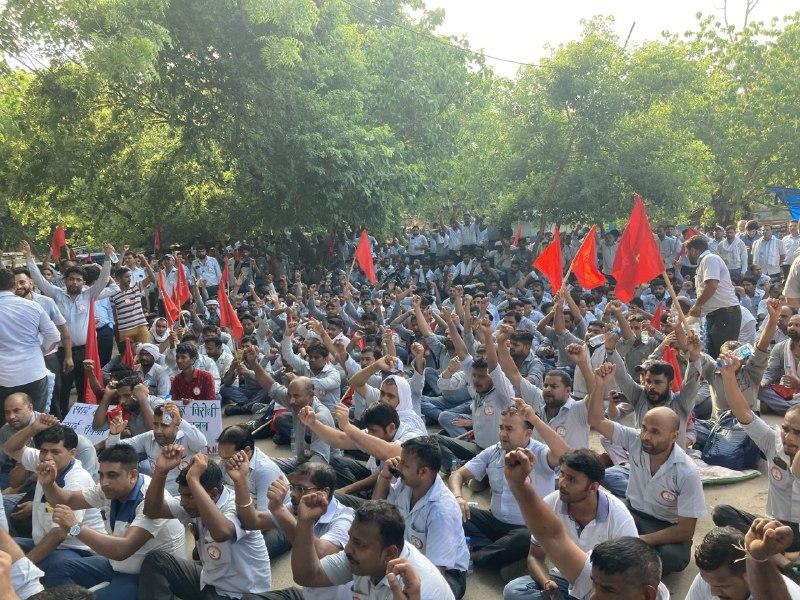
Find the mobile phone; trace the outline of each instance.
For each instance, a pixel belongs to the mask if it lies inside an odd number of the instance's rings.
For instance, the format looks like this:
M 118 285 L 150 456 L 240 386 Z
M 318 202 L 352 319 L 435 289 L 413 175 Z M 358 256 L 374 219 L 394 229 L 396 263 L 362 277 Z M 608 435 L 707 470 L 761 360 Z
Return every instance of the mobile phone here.
M 392 476 L 396 478 L 400 478 L 401 474 L 397 468 L 391 467 L 390 466 L 389 471 Z

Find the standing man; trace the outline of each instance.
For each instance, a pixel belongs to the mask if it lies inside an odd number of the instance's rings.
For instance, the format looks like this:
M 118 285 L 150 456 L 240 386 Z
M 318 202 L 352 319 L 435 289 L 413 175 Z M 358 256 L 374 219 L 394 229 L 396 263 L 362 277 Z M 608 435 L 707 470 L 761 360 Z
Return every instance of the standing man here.
M 132 271 L 126 267 L 121 267 L 117 269 L 114 275 L 115 280 L 120 289 L 118 293 L 111 296 L 110 301 L 113 307 L 115 320 L 118 333 L 117 340 L 123 350 L 125 339 L 131 339 L 132 343 L 148 343 L 150 339 L 148 324 L 143 309 L 144 291 L 156 278 L 151 266 L 143 254 L 139 254 L 138 258 L 143 265 L 147 274 L 145 278 L 137 283 L 132 281 Z
M 222 274 L 219 262 L 214 258 L 208 256 L 206 246 L 199 243 L 196 247 L 196 257 L 191 264 L 192 269 L 196 277 L 198 285 L 203 301 L 207 302 L 211 299 L 216 298 Z
M 19 297 L 34 301 L 42 307 L 61 333 L 61 343 L 65 350 L 65 356 L 63 368 L 65 372 L 70 372 L 74 367 L 72 359 L 71 336 L 66 321 L 53 300 L 46 296 L 34 292 L 34 284 L 29 272 L 25 267 L 18 267 L 13 270 L 15 278 L 15 294 Z M 51 402 L 51 409 L 58 417 L 58 398 L 60 398 L 61 376 L 62 369 L 58 359 L 57 348 L 55 345 L 44 357 L 45 365 L 49 371 L 55 375 L 55 382 Z
M 725 341 L 738 339 L 742 317 L 738 299 L 727 267 L 721 257 L 708 251 L 708 243 L 705 237 L 697 235 L 689 239 L 686 243 L 687 256 L 692 264 L 696 264 L 695 285 L 698 296 L 688 315 L 697 318 L 706 317 L 706 347 L 709 354 L 715 359 L 719 355 L 720 347 Z
M 35 262 L 28 242 L 22 241 L 19 247 L 26 259 L 26 265 L 35 284 L 43 294 L 53 299 L 66 320 L 70 330 L 72 347 L 72 359 L 74 364 L 81 365 L 86 357 L 85 352 L 86 338 L 91 301 L 114 295 L 120 290 L 116 285 L 107 287 L 111 268 L 111 257 L 115 249 L 108 242 L 104 246 L 105 259 L 99 276 L 90 288 L 85 286 L 85 277 L 83 269 L 77 266 L 70 267 L 64 271 L 65 288 L 57 287 L 45 279 Z M 74 384 L 77 394 L 77 402 L 84 403 L 84 369 L 76 368 L 67 373 L 64 369 L 66 353 L 62 345 L 58 352 L 58 357 L 62 367 L 63 378 L 59 403 L 60 414 L 67 415 L 70 395 Z
M 735 228 L 731 225 L 726 228 L 725 233 L 725 238 L 718 243 L 717 248 L 717 253 L 723 260 L 728 268 L 732 281 L 738 283 L 742 276 L 748 269 L 748 249 L 743 240 L 737 236 Z
M 772 279 L 777 278 L 781 273 L 781 266 L 783 263 L 786 255 L 782 241 L 772 235 L 772 226 L 764 224 L 761 229 L 763 235 L 758 239 L 754 241 L 752 246 L 753 264 L 761 267 L 763 273 L 767 275 Z
M 600 266 L 603 273 L 608 277 L 609 277 L 612 271 L 618 247 L 618 233 L 616 230 L 612 230 L 605 233 L 604 238 L 604 243 L 600 245 L 600 250 L 601 262 Z M 574 318 L 579 319 L 578 314 Z
M 788 221 L 788 229 L 789 233 L 782 238 L 783 252 L 784 256 L 781 267 L 784 278 L 788 276 L 789 270 L 794 259 L 800 249 L 800 229 L 798 221 Z
M 4 401 L 7 396 L 16 392 L 24 392 L 30 396 L 39 410 L 43 410 L 46 404 L 48 387 L 47 370 L 43 354 L 50 352 L 61 338 L 60 333 L 45 311 L 38 303 L 25 300 L 16 296 L 13 291 L 15 287 L 15 275 L 8 269 L 0 268 L 0 357 L 0 401 Z

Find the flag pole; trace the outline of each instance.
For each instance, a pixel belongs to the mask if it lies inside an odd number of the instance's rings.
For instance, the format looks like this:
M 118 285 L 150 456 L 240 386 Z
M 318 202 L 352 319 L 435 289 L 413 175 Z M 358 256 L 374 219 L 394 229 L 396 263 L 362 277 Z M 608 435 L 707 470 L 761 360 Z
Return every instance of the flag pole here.
M 688 330 L 687 321 L 680 304 L 676 293 L 667 272 L 666 265 L 662 273 L 666 286 L 672 299 L 672 305 L 676 309 L 679 319 L 685 330 Z
M 348 272 L 347 278 L 348 284 L 350 281 L 351 277 L 356 261 L 355 251 L 354 253 L 354 257 Z

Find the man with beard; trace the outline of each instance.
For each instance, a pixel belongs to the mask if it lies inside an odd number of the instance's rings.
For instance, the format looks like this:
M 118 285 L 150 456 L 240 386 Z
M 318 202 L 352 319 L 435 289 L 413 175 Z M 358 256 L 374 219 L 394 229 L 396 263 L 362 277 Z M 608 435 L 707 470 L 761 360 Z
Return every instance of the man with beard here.
M 699 570 L 686 596 L 686 600 L 745 600 L 782 597 L 772 594 L 764 595 L 757 595 L 757 589 L 750 584 L 751 575 L 747 569 L 747 555 L 745 549 L 745 534 L 731 527 L 715 527 L 706 534 L 694 553 L 695 561 Z M 781 582 L 784 589 L 775 592 L 787 594 L 783 597 L 793 600 L 800 600 L 800 586 L 777 571 L 775 565 L 770 565 L 773 570 L 772 577 Z M 791 540 L 792 532 L 788 531 L 786 537 Z
M 201 244 L 196 247 L 196 258 L 191 262 L 191 267 L 197 279 L 198 285 L 203 301 L 207 303 L 210 298 L 216 298 L 218 289 L 222 275 L 222 272 L 218 261 L 214 258 L 208 257 L 206 246 Z
M 65 355 L 62 367 L 59 363 L 57 352 L 57 347 L 53 347 L 44 357 L 45 367 L 55 375 L 55 382 L 51 402 L 51 409 L 57 417 L 60 409 L 58 401 L 60 397 L 61 377 L 62 368 L 66 374 L 74 369 L 74 365 L 72 357 L 72 345 L 69 327 L 54 301 L 48 297 L 34 292 L 34 284 L 29 272 L 26 267 L 18 267 L 13 270 L 15 281 L 14 292 L 18 297 L 33 301 L 41 306 L 53 322 L 61 335 L 61 341 Z M 41 406 L 37 406 L 36 410 L 44 410 L 46 403 Z
M 149 394 L 148 387 L 142 383 L 136 375 L 129 375 L 119 380 L 115 383 L 110 382 L 105 388 L 98 404 L 98 408 L 93 417 L 92 427 L 97 430 L 103 430 L 108 426 L 109 414 L 112 419 L 117 413 L 121 414 L 123 419 L 127 422 L 126 428 L 131 436 L 150 431 L 153 427 L 153 412 L 156 407 L 164 403 L 163 399 Z
M 373 499 L 385 499 L 399 510 L 405 521 L 405 539 L 423 553 L 442 573 L 456 598 L 462 598 L 466 590 L 466 578 L 469 565 L 469 549 L 462 531 L 462 514 L 455 497 L 438 474 L 441 466 L 441 457 L 439 445 L 434 436 L 420 436 L 406 441 L 402 444 L 401 455 L 384 461 L 373 494 Z
M 90 306 L 91 301 L 112 296 L 120 290 L 116 285 L 108 286 L 111 267 L 111 259 L 114 249 L 109 243 L 104 245 L 105 258 L 99 276 L 90 287 L 85 287 L 85 278 L 83 269 L 76 266 L 70 267 L 64 271 L 65 288 L 58 287 L 49 282 L 43 277 L 36 264 L 28 242 L 22 241 L 19 247 L 26 259 L 26 266 L 34 282 L 42 294 L 53 299 L 67 322 L 71 336 L 73 364 L 81 365 L 85 357 L 85 348 Z M 58 401 L 60 414 L 65 416 L 68 411 L 70 395 L 73 385 L 76 389 L 78 403 L 84 402 L 84 373 L 82 368 L 73 369 L 67 372 L 68 365 L 66 352 L 62 345 L 58 351 L 58 357 L 61 364 L 62 378 L 61 395 Z
M 178 487 L 176 480 L 181 468 L 185 467 L 193 455 L 204 450 L 207 444 L 207 440 L 204 434 L 193 425 L 181 417 L 178 407 L 170 403 L 155 408 L 153 412 L 153 430 L 134 436 L 124 441 L 140 454 L 146 454 L 149 460 L 151 471 L 163 448 L 175 444 L 181 445 L 185 451 L 184 460 L 178 468 L 174 469 L 167 474 L 166 487 L 171 494 L 177 494 Z M 107 449 L 120 443 L 120 435 L 127 425 L 121 414 L 117 414 L 109 424 L 109 434 L 105 441 Z
M 324 463 L 305 463 L 290 475 L 290 485 L 280 478 L 271 484 L 268 493 L 268 512 L 259 512 L 254 505 L 245 477 L 249 463 L 245 454 L 239 451 L 225 463 L 226 472 L 233 481 L 236 497 L 237 515 L 247 530 L 273 531 L 277 528 L 284 533 L 288 542 L 285 551 L 291 550 L 296 534 L 298 509 L 302 496 L 310 492 L 322 491 L 327 499 L 327 509 L 314 525 L 313 532 L 316 555 L 321 558 L 341 551 L 347 543 L 349 530 L 354 518 L 354 510 L 340 503 L 334 496 L 336 473 L 332 467 Z M 270 592 L 267 596 L 270 600 L 287 600 L 317 597 L 335 597 L 338 585 L 328 590 L 317 589 L 309 590 L 292 588 Z M 269 553 L 272 560 L 279 556 Z M 287 505 L 287 493 L 290 501 Z
M 588 553 L 598 544 L 605 541 L 627 536 L 637 537 L 638 533 L 633 519 L 623 502 L 599 487 L 605 471 L 601 457 L 591 450 L 583 448 L 567 452 L 562 458 L 557 490 L 544 497 L 544 501 L 561 521 L 568 536 L 584 551 Z M 548 572 L 541 561 L 545 555 L 535 536 L 531 536 L 531 545 L 527 561 L 530 574 L 512 581 L 505 586 L 503 593 L 504 600 L 540 600 L 539 590 L 560 589 L 564 595 L 568 594 L 569 582 L 555 569 Z
M 402 575 L 404 582 L 419 581 L 414 587 L 418 590 L 416 597 L 422 600 L 454 600 L 453 594 L 439 570 L 411 544 L 404 541 L 405 523 L 397 508 L 384 501 L 378 500 L 367 501 L 356 509 L 347 544 L 343 550 L 319 560 L 315 544 L 314 529 L 316 522 L 327 512 L 326 492 L 314 491 L 304 495 L 298 506 L 294 546 L 291 557 L 292 574 L 296 582 L 309 588 L 324 588 L 352 583 L 352 598 L 384 599 L 403 596 L 403 590 L 397 586 L 396 578 Z M 407 577 L 404 573 L 415 573 L 416 577 Z
M 739 282 L 743 273 L 748 269 L 748 248 L 741 238 L 737 237 L 735 227 L 731 225 L 726 228 L 725 233 L 725 238 L 718 243 L 716 252 L 723 260 L 728 268 L 730 276 L 733 282 Z
M 499 427 L 499 442 L 487 448 L 466 464 L 450 475 L 449 484 L 461 508 L 465 534 L 472 538 L 472 558 L 476 567 L 489 566 L 498 567 L 521 559 L 526 555 L 529 544 L 529 532 L 525 529 L 524 520 L 503 473 L 503 459 L 506 453 L 517 448 L 527 448 L 537 457 L 529 476 L 540 495 L 546 495 L 554 490 L 556 470 L 562 456 L 570 449 L 561 437 L 536 416 L 532 408 L 520 399 L 515 399 L 516 404 L 503 410 Z M 490 510 L 471 508 L 461 494 L 462 483 L 474 479 L 481 480 L 488 476 L 491 493 Z M 547 442 L 543 443 L 531 439 L 534 428 Z
M 169 395 L 171 383 L 170 373 L 168 368 L 161 363 L 163 357 L 158 348 L 155 344 L 147 343 L 138 345 L 137 352 L 137 371 L 141 376 L 144 382 L 148 387 L 150 395 L 164 398 Z
M 792 528 L 795 537 L 789 549 L 792 553 L 800 550 L 800 535 L 798 528 L 800 502 L 796 486 L 797 475 L 800 471 L 796 464 L 800 447 L 800 406 L 794 405 L 785 412 L 779 434 L 757 415 L 753 411 L 739 388 L 735 373 L 740 361 L 730 355 L 723 355 L 721 373 L 727 398 L 732 412 L 750 438 L 756 443 L 767 461 L 769 486 L 767 495 L 766 514 L 769 518 L 776 519 Z M 743 532 L 747 531 L 756 516 L 728 505 L 718 505 L 713 510 L 712 517 L 715 524 L 719 526 L 729 525 Z
M 595 384 L 589 399 L 589 422 L 593 429 L 625 449 L 630 455 L 630 476 L 627 488 L 627 505 L 631 512 L 642 540 L 655 549 L 660 556 L 664 575 L 684 570 L 690 560 L 691 545 L 698 518 L 705 516 L 706 508 L 702 485 L 696 465 L 678 444 L 680 419 L 676 412 L 666 406 L 649 409 L 644 416 L 639 430 L 621 425 L 603 417 L 603 400 L 607 387 L 620 367 L 607 362 L 595 371 Z
M 789 338 L 774 345 L 770 353 L 769 359 L 760 384 L 761 388 L 758 398 L 769 410 L 778 414 L 785 414 L 788 409 L 797 404 L 793 395 L 800 392 L 800 379 L 798 375 L 798 360 L 800 360 L 800 315 L 793 315 L 789 318 L 786 333 Z

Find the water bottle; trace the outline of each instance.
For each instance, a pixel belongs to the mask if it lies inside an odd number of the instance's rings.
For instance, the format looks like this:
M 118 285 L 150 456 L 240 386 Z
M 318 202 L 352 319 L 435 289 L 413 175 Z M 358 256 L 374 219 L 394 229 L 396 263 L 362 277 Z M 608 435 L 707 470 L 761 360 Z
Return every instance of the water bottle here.
M 588 343 L 591 348 L 597 348 L 604 344 L 605 340 L 605 334 L 598 334 L 589 339 Z
M 650 339 L 648 330 L 644 328 L 641 331 L 641 340 L 643 344 L 648 344 Z
M 743 344 L 731 353 L 741 361 L 743 361 L 751 357 L 754 352 L 754 347 L 750 344 Z M 716 365 L 718 368 L 722 368 L 724 364 L 721 358 L 717 358 Z
M 119 262 L 119 258 L 116 252 L 112 252 L 111 256 L 110 257 L 110 261 L 115 264 Z
M 450 473 L 451 474 L 458 470 L 460 467 L 460 461 L 456 458 L 454 457 L 451 462 Z
M 474 565 L 471 554 L 472 554 L 471 540 L 471 536 L 465 536 L 465 541 L 469 551 L 470 555 L 467 573 L 471 575 L 474 571 Z

